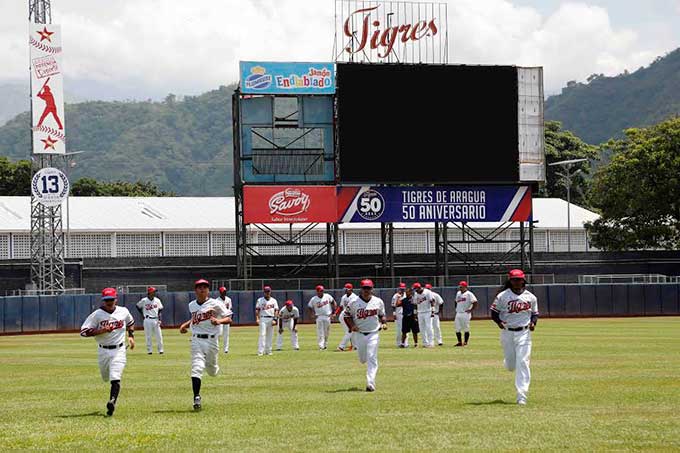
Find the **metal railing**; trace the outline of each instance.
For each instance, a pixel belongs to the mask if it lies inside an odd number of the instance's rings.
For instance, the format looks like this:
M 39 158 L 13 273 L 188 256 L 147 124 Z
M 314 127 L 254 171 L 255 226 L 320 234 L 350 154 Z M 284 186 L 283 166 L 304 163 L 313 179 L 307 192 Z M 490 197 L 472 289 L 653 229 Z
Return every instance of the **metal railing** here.
M 627 284 L 664 283 L 676 283 L 680 282 L 680 276 L 668 276 L 660 274 L 599 274 L 597 275 L 578 275 L 578 282 L 581 284 L 604 284 L 623 283 Z
M 156 288 L 157 292 L 162 293 L 167 292 L 167 285 L 157 284 L 149 284 L 147 285 L 128 285 L 118 286 L 117 289 L 118 293 L 123 294 L 128 294 L 135 293 L 146 294 L 148 287 L 152 287 Z
M 53 290 L 22 289 L 5 291 L 5 296 L 50 296 L 67 295 L 71 295 L 86 294 L 85 288 L 67 288 L 59 291 Z
M 376 288 L 396 288 L 401 281 L 409 285 L 416 282 L 424 283 L 430 283 L 435 287 L 448 287 L 457 286 L 460 281 L 465 280 L 471 286 L 500 286 L 507 280 L 507 274 L 488 274 L 484 275 L 451 275 L 447 278 L 443 276 L 401 276 L 392 278 L 391 276 L 371 276 L 332 278 L 293 278 L 287 279 L 283 278 L 267 279 L 216 279 L 211 282 L 212 290 L 216 291 L 219 287 L 224 286 L 229 291 L 261 290 L 265 285 L 271 286 L 273 290 L 306 290 L 313 289 L 320 284 L 329 289 L 342 289 L 347 281 L 357 287 L 362 279 L 369 278 L 374 282 Z M 555 284 L 555 274 L 535 274 L 528 277 L 529 282 L 535 284 Z

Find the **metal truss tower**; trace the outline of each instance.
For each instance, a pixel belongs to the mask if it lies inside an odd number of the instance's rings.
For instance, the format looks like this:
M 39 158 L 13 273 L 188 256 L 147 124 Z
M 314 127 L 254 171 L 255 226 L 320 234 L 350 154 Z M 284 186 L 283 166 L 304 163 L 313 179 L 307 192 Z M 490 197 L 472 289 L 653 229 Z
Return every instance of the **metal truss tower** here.
M 64 292 L 65 287 L 64 254 L 64 235 L 62 225 L 62 210 L 60 205 L 55 207 L 45 207 L 32 194 L 31 202 L 31 281 L 39 294 L 58 294 Z M 29 22 L 48 24 L 52 21 L 50 0 L 29 0 Z M 58 166 L 61 157 L 41 154 L 33 156 L 33 175 L 42 168 Z

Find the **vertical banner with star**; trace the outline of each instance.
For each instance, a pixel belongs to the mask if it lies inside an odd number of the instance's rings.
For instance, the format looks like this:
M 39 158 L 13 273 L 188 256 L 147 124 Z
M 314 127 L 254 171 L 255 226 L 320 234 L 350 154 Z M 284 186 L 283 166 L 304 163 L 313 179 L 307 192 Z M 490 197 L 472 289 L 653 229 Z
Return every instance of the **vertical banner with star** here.
M 29 23 L 30 34 L 29 39 L 30 54 L 33 148 L 33 154 L 65 154 L 65 138 L 64 113 L 61 34 L 60 26 L 52 24 L 43 24 Z

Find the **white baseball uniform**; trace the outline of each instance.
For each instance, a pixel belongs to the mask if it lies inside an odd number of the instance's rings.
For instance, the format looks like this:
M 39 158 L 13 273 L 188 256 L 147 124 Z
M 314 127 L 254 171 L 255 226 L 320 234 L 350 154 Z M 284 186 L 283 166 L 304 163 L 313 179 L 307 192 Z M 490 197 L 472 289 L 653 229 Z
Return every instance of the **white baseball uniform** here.
M 291 344 L 294 350 L 299 350 L 298 336 L 297 333 L 294 329 L 294 320 L 300 318 L 298 307 L 293 306 L 291 310 L 284 306 L 279 312 L 279 317 L 281 320 L 281 325 L 284 333 L 287 329 L 290 332 Z M 283 333 L 279 330 L 277 337 L 277 350 L 281 350 L 283 343 Z
M 358 353 L 359 359 L 362 364 L 367 362 L 367 385 L 375 388 L 375 380 L 378 369 L 378 357 L 379 333 L 381 326 L 380 318 L 385 316 L 385 308 L 383 300 L 375 296 L 371 296 L 368 302 L 359 297 L 350 301 L 345 310 L 345 317 L 352 319 L 358 331 L 352 333 L 352 341 Z
M 191 342 L 191 377 L 201 378 L 204 370 L 211 376 L 215 376 L 219 371 L 218 359 L 219 345 L 219 338 L 221 325 L 212 325 L 211 318 L 220 319 L 231 315 L 231 311 L 227 309 L 221 301 L 209 298 L 200 305 L 195 299 L 189 305 L 189 310 L 191 314 L 191 320 L 190 327 L 192 335 Z
M 143 297 L 136 305 L 142 312 L 144 318 L 143 325 L 146 343 L 147 353 L 152 353 L 152 338 L 155 334 L 158 351 L 160 353 L 164 352 L 160 318 L 160 311 L 164 308 L 159 298 L 155 297 L 151 299 L 148 297 Z
M 501 321 L 505 323 L 505 328 L 501 333 L 501 342 L 504 354 L 504 364 L 507 370 L 516 371 L 515 382 L 518 402 L 526 402 L 531 377 L 530 368 L 530 359 L 532 343 L 531 331 L 529 329 L 532 314 L 538 315 L 538 305 L 536 297 L 531 292 L 524 290 L 519 296 L 510 289 L 506 289 L 497 295 L 490 309 L 498 313 Z
M 259 355 L 272 353 L 273 329 L 273 325 L 278 309 L 278 303 L 276 299 L 271 297 L 267 300 L 264 296 L 257 299 L 256 308 L 260 310 L 259 315 L 259 331 L 258 354 Z
M 313 309 L 316 317 L 317 337 L 318 347 L 321 349 L 326 349 L 330 331 L 330 326 L 331 322 L 330 317 L 332 313 L 332 304 L 334 300 L 330 294 L 324 293 L 321 297 L 313 296 L 308 303 L 308 307 Z
M 230 325 L 226 324 L 221 326 L 222 330 L 223 342 L 223 348 L 224 352 L 229 352 L 229 343 Z M 233 307 L 231 298 L 227 296 L 223 299 L 220 294 L 217 299 L 223 303 L 227 309 L 233 313 Z
M 463 331 L 468 333 L 470 331 L 469 327 L 472 314 L 466 312 L 472 308 L 473 303 L 477 302 L 477 298 L 469 289 L 464 292 L 458 291 L 455 297 L 456 306 L 455 325 L 455 331 L 459 332 Z
M 443 341 L 441 328 L 439 315 L 440 309 L 443 305 L 444 301 L 441 295 L 431 290 L 431 293 L 435 301 L 433 309 L 434 315 L 432 319 L 433 335 L 433 340 L 436 340 L 439 345 L 443 345 Z
M 341 349 L 346 349 L 347 345 L 351 340 L 351 332 L 348 327 L 344 320 L 344 316 L 345 310 L 350 301 L 359 297 L 354 292 L 349 295 L 345 294 L 341 297 L 340 304 L 342 309 L 338 316 L 339 323 L 342 327 L 343 331 L 343 337 L 338 347 Z
M 393 295 L 392 299 L 391 304 L 394 310 L 395 322 L 397 332 L 396 333 L 396 343 L 397 347 L 402 345 L 401 337 L 402 338 L 403 306 L 397 306 L 396 303 L 402 298 L 406 297 L 404 292 L 398 292 Z M 408 337 L 402 346 L 408 346 Z
M 126 329 L 134 325 L 134 321 L 128 309 L 117 305 L 111 314 L 100 307 L 87 317 L 81 327 L 81 333 L 82 337 L 88 330 L 95 329 L 101 329 L 109 326 L 113 326 L 114 330 L 94 336 L 99 346 L 98 351 L 98 362 L 101 376 L 103 380 L 107 382 L 121 380 L 122 374 L 126 364 Z
M 430 290 L 424 288 L 420 294 L 418 292 L 414 291 L 412 298 L 412 303 L 416 304 L 417 308 L 418 321 L 424 347 L 433 347 L 434 343 L 434 339 L 432 323 L 434 299 Z

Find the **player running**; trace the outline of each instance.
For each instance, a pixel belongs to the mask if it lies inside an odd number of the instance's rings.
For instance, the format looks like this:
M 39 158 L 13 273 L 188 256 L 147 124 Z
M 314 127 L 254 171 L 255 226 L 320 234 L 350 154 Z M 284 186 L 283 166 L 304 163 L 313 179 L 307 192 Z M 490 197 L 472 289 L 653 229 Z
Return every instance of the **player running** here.
M 263 291 L 264 295 L 258 299 L 255 307 L 256 317 L 256 321 L 259 327 L 258 356 L 267 355 L 272 355 L 273 328 L 277 323 L 277 318 L 279 310 L 277 300 L 270 295 L 272 290 L 270 286 L 264 286 Z
M 455 300 L 456 304 L 455 327 L 456 335 L 458 342 L 455 346 L 460 347 L 467 345 L 470 337 L 470 321 L 472 314 L 478 303 L 476 296 L 472 292 L 468 290 L 468 285 L 466 281 L 459 281 L 459 290 L 456 295 Z M 461 332 L 464 332 L 464 341 L 461 336 Z
M 340 303 L 336 311 L 337 318 L 342 328 L 344 335 L 337 349 L 339 351 L 352 350 L 351 337 L 351 333 L 344 319 L 344 311 L 350 301 L 358 297 L 353 291 L 353 285 L 349 283 L 344 284 L 345 293 L 341 298 Z M 349 342 L 350 346 L 346 346 Z
M 297 325 L 300 317 L 298 308 L 295 307 L 292 300 L 287 300 L 284 305 L 284 307 L 279 311 L 278 324 L 277 347 L 277 351 L 282 351 L 284 329 L 290 331 L 291 344 L 294 350 L 299 350 L 299 347 L 297 331 Z
M 180 326 L 180 333 L 185 334 L 190 327 L 192 336 L 191 341 L 191 374 L 193 393 L 193 407 L 195 411 L 201 410 L 202 404 L 200 392 L 203 372 L 207 371 L 209 376 L 216 376 L 219 371 L 218 363 L 220 326 L 231 323 L 231 311 L 227 309 L 221 301 L 210 298 L 209 283 L 206 279 L 200 279 L 195 282 L 195 289 L 196 299 L 189 303 L 189 310 L 192 318 Z
M 366 279 L 361 281 L 361 292 L 359 297 L 350 301 L 345 310 L 345 320 L 353 334 L 353 343 L 357 351 L 361 363 L 367 363 L 367 381 L 366 392 L 375 392 L 375 380 L 378 369 L 378 359 L 379 331 L 387 329 L 384 302 L 372 294 L 374 285 L 372 280 Z
M 321 284 L 316 287 L 316 295 L 311 298 L 308 304 L 309 310 L 313 318 L 316 319 L 317 337 L 318 346 L 320 350 L 326 350 L 330 331 L 330 326 L 336 306 L 336 302 L 330 294 L 324 292 L 325 289 Z
M 110 398 L 106 405 L 108 417 L 113 415 L 120 390 L 120 383 L 126 363 L 126 354 L 125 333 L 127 329 L 129 349 L 134 349 L 134 321 L 128 309 L 124 307 L 117 306 L 117 291 L 113 288 L 105 288 L 102 292 L 102 305 L 87 317 L 81 327 L 80 335 L 84 337 L 94 337 L 98 344 L 98 361 L 101 377 L 106 382 L 110 382 Z
M 147 290 L 147 297 L 142 298 L 136 305 L 137 309 L 143 317 L 143 325 L 146 343 L 147 352 L 150 356 L 152 353 L 152 338 L 155 334 L 158 354 L 164 354 L 162 331 L 161 330 L 161 315 L 163 308 L 162 302 L 156 296 L 156 287 L 149 287 Z
M 535 328 L 539 316 L 537 299 L 532 293 L 525 289 L 526 281 L 524 272 L 519 269 L 514 269 L 509 272 L 508 279 L 490 307 L 492 319 L 502 331 L 501 336 L 501 342 L 504 354 L 504 365 L 508 371 L 515 371 L 515 385 L 517 393 L 517 404 L 526 405 L 528 392 L 530 384 L 530 359 L 532 342 L 531 333 Z

